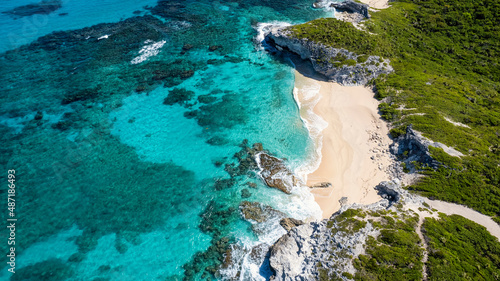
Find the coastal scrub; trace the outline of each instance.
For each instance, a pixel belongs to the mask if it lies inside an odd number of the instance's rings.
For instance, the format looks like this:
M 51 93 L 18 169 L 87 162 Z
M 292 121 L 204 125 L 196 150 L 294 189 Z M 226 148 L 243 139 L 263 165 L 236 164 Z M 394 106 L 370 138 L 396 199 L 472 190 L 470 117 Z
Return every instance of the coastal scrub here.
M 359 30 L 349 23 L 330 18 L 316 20 L 289 28 L 297 38 L 310 40 L 336 48 L 343 48 L 361 55 L 377 55 L 390 60 L 395 72 L 388 75 L 382 75 L 370 82 L 376 93 L 376 97 L 384 101 L 380 106 L 382 117 L 390 121 L 396 129 L 412 124 L 413 128 L 434 141 L 441 142 L 466 155 L 459 158 L 442 154 L 438 148 L 431 151 L 444 164 L 440 169 L 421 171 L 428 176 L 408 188 L 419 191 L 428 197 L 466 205 L 492 217 L 500 223 L 500 104 L 500 0 L 465 1 L 438 0 L 410 1 L 403 0 L 394 3 L 387 9 L 372 13 L 372 18 L 363 22 L 362 27 L 365 31 Z

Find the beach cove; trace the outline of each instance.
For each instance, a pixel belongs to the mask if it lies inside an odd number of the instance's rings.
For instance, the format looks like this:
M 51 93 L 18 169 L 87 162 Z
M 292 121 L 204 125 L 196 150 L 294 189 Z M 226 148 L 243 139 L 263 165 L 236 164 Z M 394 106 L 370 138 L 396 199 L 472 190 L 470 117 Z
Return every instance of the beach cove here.
M 313 135 L 314 141 L 318 148 L 318 157 L 321 161 L 315 171 L 307 175 L 307 185 L 311 187 L 326 183 L 329 187 L 311 189 L 316 201 L 323 211 L 323 218 L 328 218 L 335 212 L 339 210 L 342 204 L 371 204 L 381 199 L 374 188 L 378 183 L 391 179 L 388 170 L 393 161 L 388 151 L 391 141 L 388 135 L 388 128 L 386 123 L 382 121 L 378 113 L 378 103 L 371 89 L 361 86 L 342 86 L 336 83 L 319 81 L 295 72 L 295 96 L 299 105 L 301 116 Z

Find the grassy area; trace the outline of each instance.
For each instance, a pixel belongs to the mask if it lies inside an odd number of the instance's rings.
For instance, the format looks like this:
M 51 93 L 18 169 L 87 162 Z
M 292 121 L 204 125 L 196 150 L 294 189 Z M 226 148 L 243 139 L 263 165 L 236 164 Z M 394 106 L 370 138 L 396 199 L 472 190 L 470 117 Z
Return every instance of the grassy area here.
M 360 256 L 352 262 L 357 270 L 353 280 L 422 280 L 422 260 L 423 251 L 420 245 L 420 240 L 415 231 L 415 228 L 418 220 L 418 216 L 410 216 L 404 213 L 402 218 L 388 214 L 378 212 L 370 215 L 380 217 L 380 221 L 372 224 L 380 229 L 380 235 L 376 238 L 369 236 L 366 243 L 365 254 Z
M 460 216 L 446 216 L 442 215 L 439 220 L 429 218 L 424 221 L 423 230 L 425 238 L 428 241 L 429 251 L 427 266 L 429 280 L 500 280 L 500 244 L 496 238 L 489 234 L 485 228 L 471 221 Z
M 467 205 L 500 221 L 500 28 L 500 0 L 416 0 L 394 2 L 390 8 L 372 13 L 372 19 L 365 22 L 365 28 L 369 33 L 355 29 L 351 24 L 332 19 L 320 19 L 291 28 L 295 36 L 316 41 L 338 48 L 343 48 L 361 55 L 377 55 L 390 59 L 394 70 L 393 74 L 381 76 L 371 82 L 379 99 L 385 99 L 380 108 L 383 117 L 390 121 L 395 128 L 402 128 L 409 124 L 429 138 L 455 148 L 467 156 L 460 158 L 447 156 L 440 149 L 433 149 L 432 154 L 446 165 L 436 171 L 422 171 L 429 176 L 409 188 L 419 191 L 426 196 Z M 461 123 L 466 126 L 455 126 L 444 118 Z M 400 110 L 401 105 L 410 110 Z M 395 130 L 395 136 L 402 130 Z
M 354 275 L 346 272 L 338 273 L 319 262 L 317 266 L 319 274 L 319 280 L 341 280 L 341 276 L 346 278 L 360 281 L 369 280 L 422 280 L 424 267 L 422 262 L 424 250 L 422 242 L 416 231 L 419 216 L 411 211 L 405 211 L 398 207 L 398 211 L 390 210 L 366 211 L 359 209 L 350 209 L 331 219 L 327 223 L 327 227 L 334 233 L 342 232 L 349 237 L 355 235 L 369 223 L 380 233 L 377 237 L 368 236 L 365 245 L 365 252 L 352 260 L 356 271 Z M 447 216 L 441 213 L 438 219 L 427 217 L 421 227 L 423 236 L 427 243 L 428 260 L 425 267 L 428 280 L 500 280 L 500 242 L 481 225 L 457 215 Z M 337 253 L 333 259 L 338 258 L 341 253 Z

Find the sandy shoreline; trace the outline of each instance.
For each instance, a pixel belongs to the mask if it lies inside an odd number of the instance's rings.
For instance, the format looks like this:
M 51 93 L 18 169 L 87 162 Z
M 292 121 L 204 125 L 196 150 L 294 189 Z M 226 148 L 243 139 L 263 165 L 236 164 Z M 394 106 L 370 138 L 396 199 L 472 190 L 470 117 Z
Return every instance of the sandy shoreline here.
M 316 134 L 312 132 L 311 136 L 315 142 L 317 147 L 321 147 L 321 160 L 316 170 L 307 175 L 307 185 L 312 186 L 327 182 L 333 186 L 326 188 L 317 188 L 311 190 L 323 212 L 323 218 L 328 218 L 341 207 L 340 200 L 344 197 L 343 203 L 352 204 L 350 203 L 370 204 L 382 199 L 373 188 L 384 180 L 390 180 L 390 176 L 386 171 L 391 162 L 390 154 L 386 153 L 390 142 L 387 125 L 379 117 L 377 100 L 373 98 L 373 92 L 369 89 L 362 86 L 343 86 L 330 82 L 324 82 L 305 77 L 296 70 L 295 79 L 295 97 L 300 107 L 301 117 Z M 312 91 L 317 91 L 315 96 Z
M 360 2 L 367 4 L 371 7 L 377 9 L 384 9 L 388 7 L 388 1 L 386 0 L 360 0 Z

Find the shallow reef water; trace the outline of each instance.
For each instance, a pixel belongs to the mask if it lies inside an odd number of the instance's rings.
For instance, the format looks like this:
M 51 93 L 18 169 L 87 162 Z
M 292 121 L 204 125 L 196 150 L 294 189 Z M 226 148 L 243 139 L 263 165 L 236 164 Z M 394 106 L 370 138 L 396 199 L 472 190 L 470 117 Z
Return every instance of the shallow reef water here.
M 299 0 L 281 1 L 124 1 L 108 0 L 98 4 L 91 1 L 67 0 L 38 3 L 51 7 L 29 6 L 31 2 L 0 4 L 0 23 L 6 38 L 17 32 L 21 38 L 13 44 L 4 43 L 0 49 L 0 104 L 0 166 L 3 171 L 16 169 L 16 255 L 16 273 L 12 275 L 5 266 L 0 273 L 0 280 L 149 280 L 213 280 L 229 278 L 265 280 L 267 270 L 245 265 L 241 259 L 231 267 L 229 259 L 259 244 L 270 243 L 282 234 L 274 222 L 256 227 L 241 218 L 239 210 L 242 201 L 260 202 L 298 220 L 317 216 L 310 194 L 303 190 L 296 190 L 291 195 L 266 187 L 255 168 L 244 155 L 254 143 L 261 143 L 265 150 L 277 157 L 284 159 L 291 170 L 304 166 L 314 148 L 293 99 L 293 68 L 265 53 L 254 41 L 257 23 L 276 21 L 298 23 L 324 16 L 324 12 L 312 8 L 312 1 Z M 18 20 L 32 21 L 46 20 L 33 34 L 23 34 Z M 7 243 L 0 243 L 1 252 L 7 253 Z M 8 213 L 1 212 L 0 216 L 5 221 Z M 6 189 L 1 189 L 1 196 L 7 197 Z

